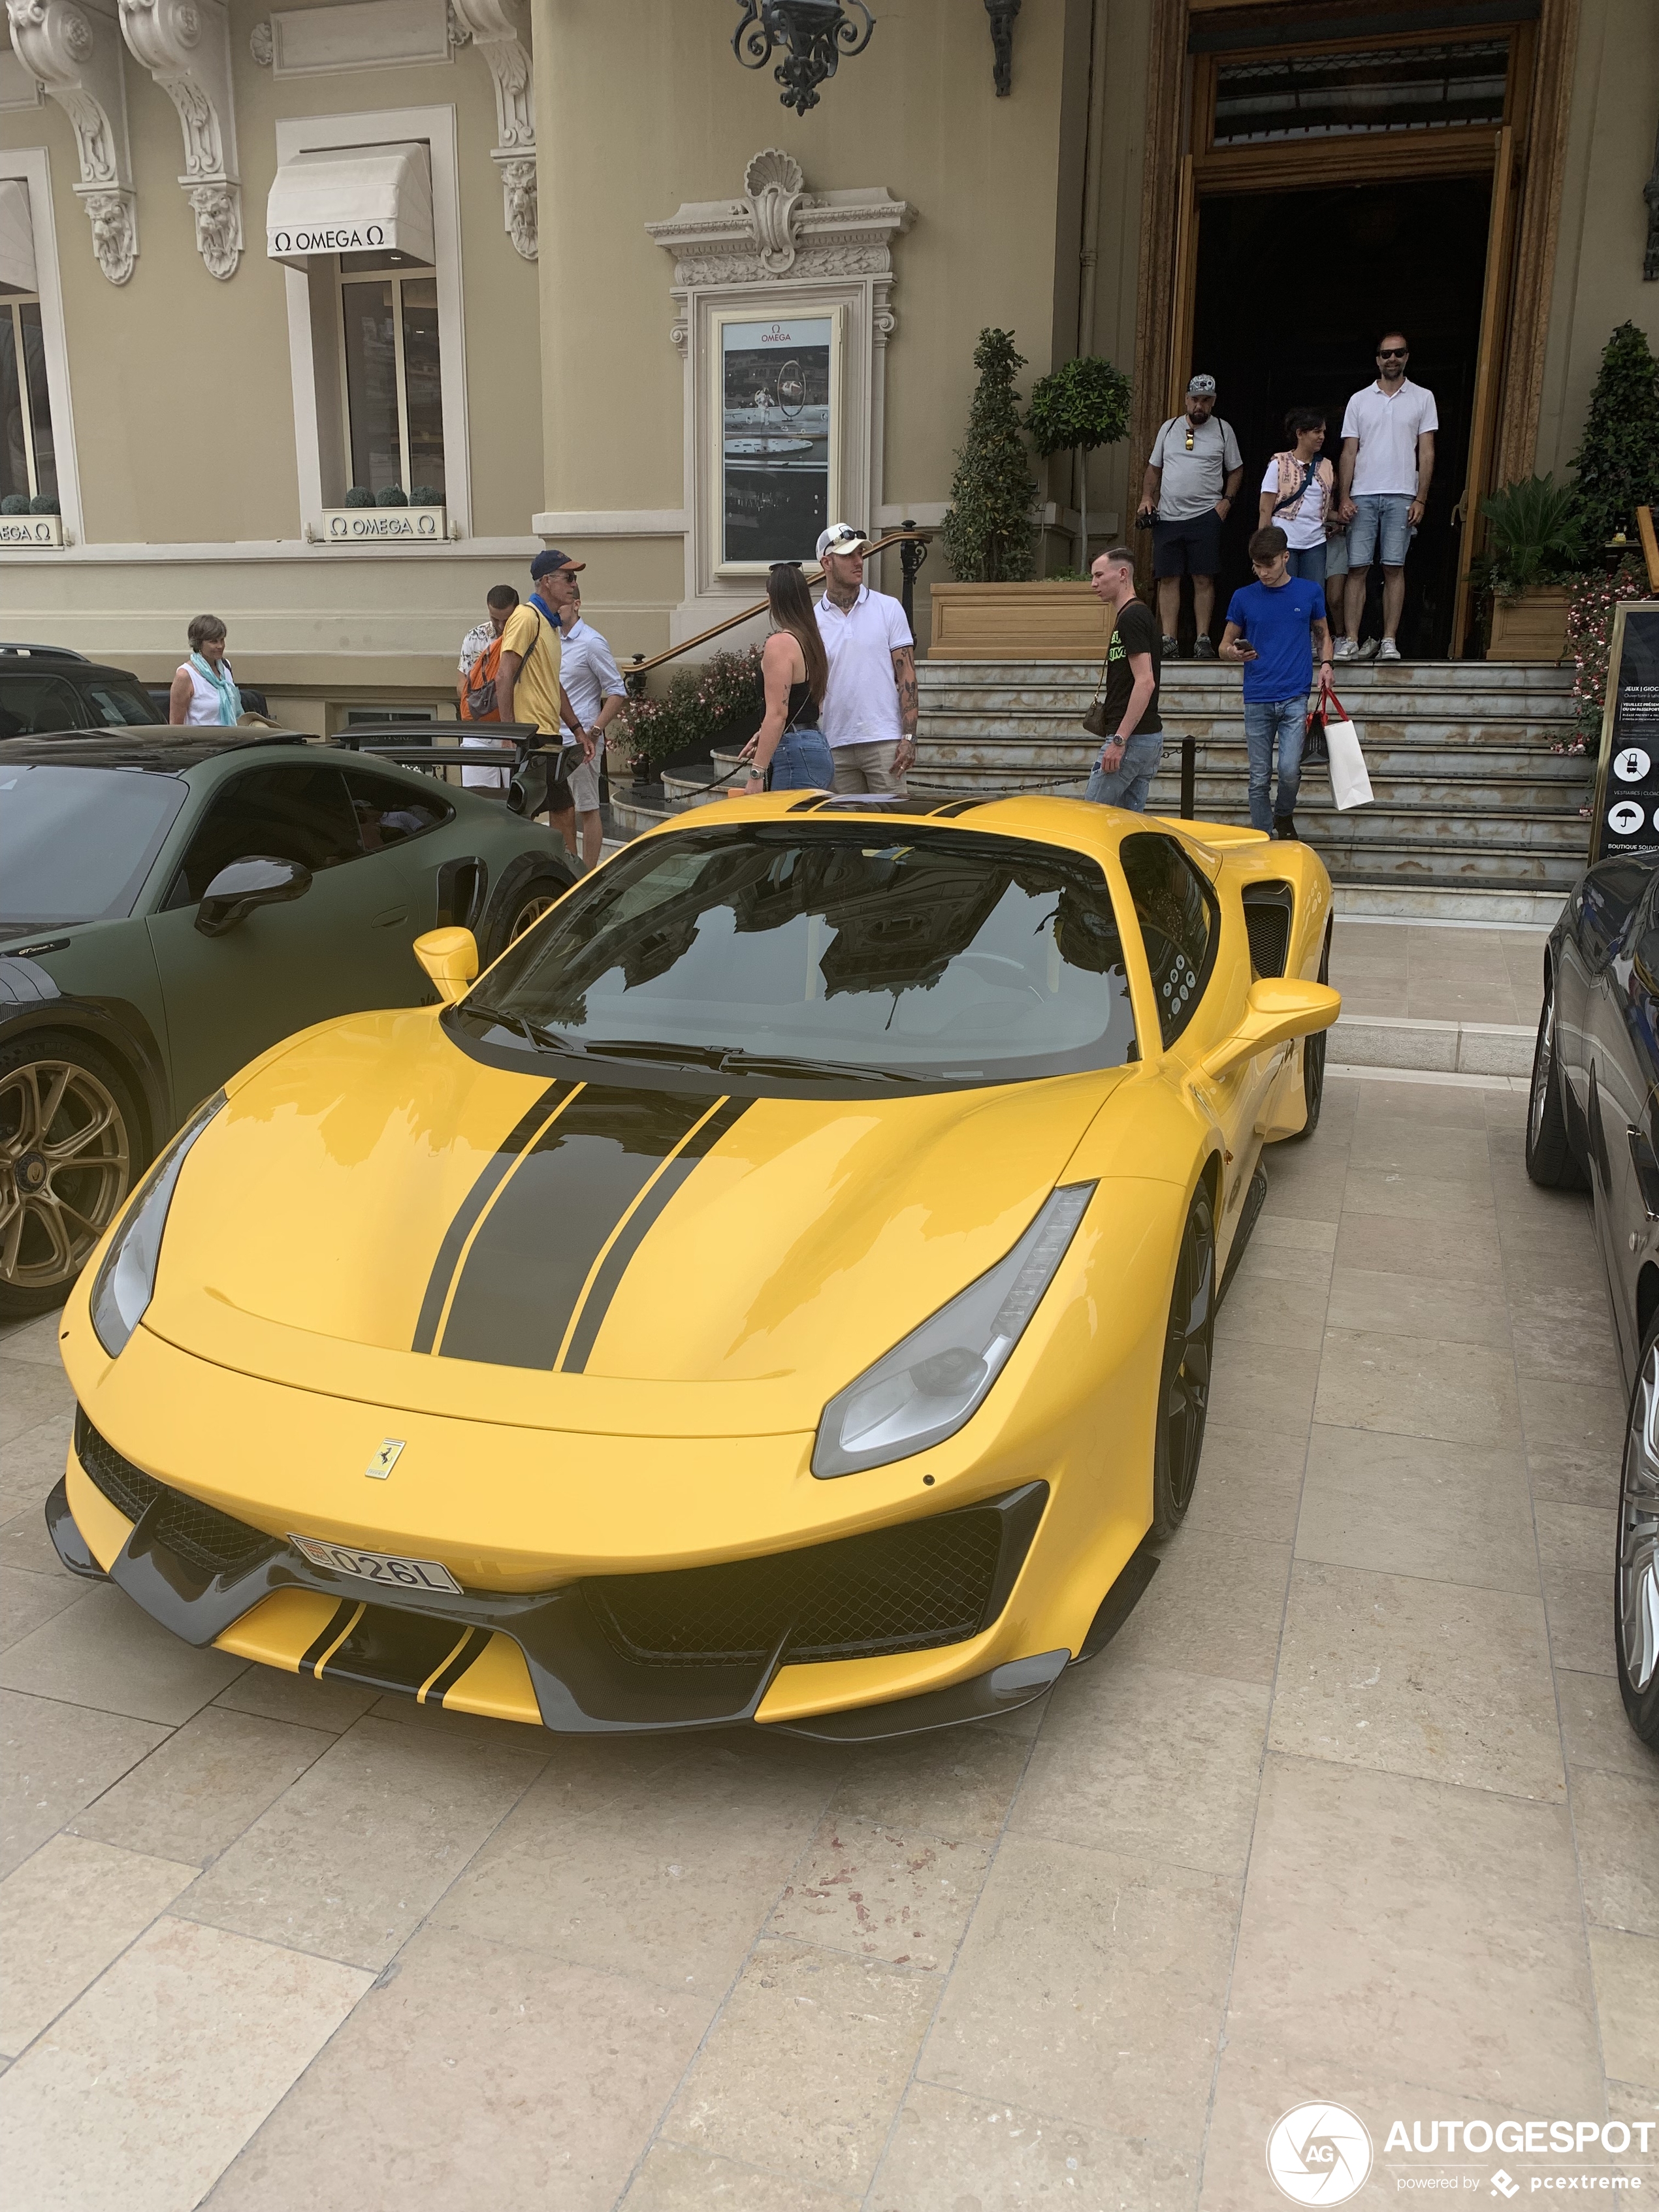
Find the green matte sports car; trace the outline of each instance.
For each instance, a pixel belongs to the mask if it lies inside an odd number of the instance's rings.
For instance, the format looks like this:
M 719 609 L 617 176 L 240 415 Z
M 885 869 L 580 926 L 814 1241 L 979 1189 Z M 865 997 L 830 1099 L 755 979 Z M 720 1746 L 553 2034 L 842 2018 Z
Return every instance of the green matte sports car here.
M 268 1046 L 309 1024 L 351 1012 L 434 1002 L 410 945 L 422 933 L 446 924 L 471 927 L 491 958 L 569 887 L 574 875 L 558 836 L 490 796 L 354 752 L 244 730 L 155 730 L 0 741 L 0 1319 L 26 1316 L 58 1304 L 146 1162 L 203 1097 Z

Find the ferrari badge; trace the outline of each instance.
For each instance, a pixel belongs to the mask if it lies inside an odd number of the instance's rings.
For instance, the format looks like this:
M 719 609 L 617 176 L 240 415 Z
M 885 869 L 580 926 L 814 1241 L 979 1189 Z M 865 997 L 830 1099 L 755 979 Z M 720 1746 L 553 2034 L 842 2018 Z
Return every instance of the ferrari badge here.
M 404 1440 L 388 1438 L 384 1440 L 371 1459 L 364 1473 L 368 1479 L 384 1480 L 388 1478 L 398 1458 L 404 1448 Z

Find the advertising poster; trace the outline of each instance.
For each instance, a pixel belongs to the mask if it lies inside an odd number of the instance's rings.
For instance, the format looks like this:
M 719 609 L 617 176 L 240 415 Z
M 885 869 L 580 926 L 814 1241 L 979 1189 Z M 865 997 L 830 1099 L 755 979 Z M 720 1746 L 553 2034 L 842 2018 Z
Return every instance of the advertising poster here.
M 721 562 L 726 565 L 814 558 L 816 539 L 828 521 L 831 419 L 832 319 L 824 317 L 721 324 Z
M 1628 602 L 1615 608 L 1601 757 L 1597 770 L 1591 850 L 1592 862 L 1625 853 L 1659 850 L 1659 603 Z

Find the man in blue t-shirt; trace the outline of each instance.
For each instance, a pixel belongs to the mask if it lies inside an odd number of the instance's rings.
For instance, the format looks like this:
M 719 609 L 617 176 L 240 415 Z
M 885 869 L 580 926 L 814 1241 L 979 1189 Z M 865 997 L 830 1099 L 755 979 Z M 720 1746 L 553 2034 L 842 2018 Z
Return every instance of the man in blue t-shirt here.
M 1252 826 L 1291 840 L 1297 836 L 1293 818 L 1316 648 L 1322 680 L 1328 678 L 1332 656 L 1322 587 L 1289 575 L 1287 533 L 1275 525 L 1254 532 L 1248 549 L 1257 580 L 1232 595 L 1219 657 L 1244 665 L 1244 716 L 1249 767 L 1249 805 Z M 1276 804 L 1269 805 L 1275 750 L 1279 780 Z

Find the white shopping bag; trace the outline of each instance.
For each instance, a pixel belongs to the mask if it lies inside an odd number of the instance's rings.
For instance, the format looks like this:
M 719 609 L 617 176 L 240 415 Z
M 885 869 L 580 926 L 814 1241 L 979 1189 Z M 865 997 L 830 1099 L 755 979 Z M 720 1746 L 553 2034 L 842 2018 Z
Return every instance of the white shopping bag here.
M 1374 796 L 1357 730 L 1333 690 L 1328 686 L 1322 690 L 1321 706 L 1334 805 L 1341 811 L 1373 803 Z

